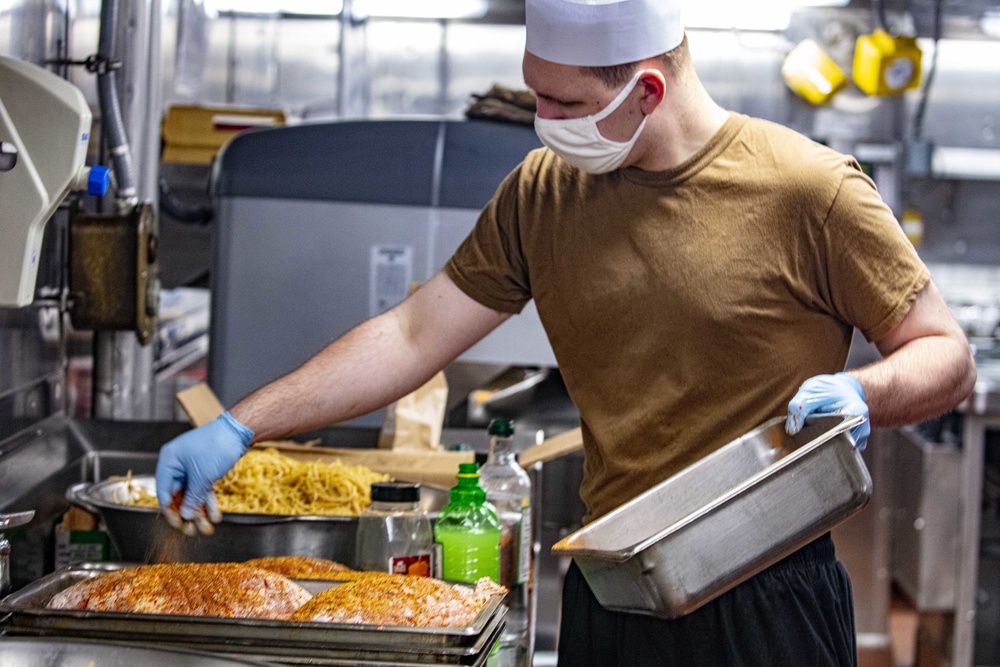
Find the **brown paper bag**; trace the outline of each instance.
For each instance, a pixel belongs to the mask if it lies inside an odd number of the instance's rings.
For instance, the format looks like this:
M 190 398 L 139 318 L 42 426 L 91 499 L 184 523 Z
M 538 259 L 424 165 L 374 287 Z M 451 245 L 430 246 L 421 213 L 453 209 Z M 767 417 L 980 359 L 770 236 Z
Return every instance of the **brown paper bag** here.
M 387 407 L 379 441 L 379 448 L 397 451 L 424 452 L 441 450 L 441 435 L 447 405 L 448 391 L 447 381 L 443 372 L 439 372 L 422 386 Z

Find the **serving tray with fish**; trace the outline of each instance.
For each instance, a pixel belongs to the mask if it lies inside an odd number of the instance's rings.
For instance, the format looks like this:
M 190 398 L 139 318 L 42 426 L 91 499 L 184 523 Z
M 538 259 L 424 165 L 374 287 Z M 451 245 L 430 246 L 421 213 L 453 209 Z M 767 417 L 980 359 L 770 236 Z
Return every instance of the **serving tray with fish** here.
M 379 625 L 351 622 L 243 618 L 49 608 L 50 603 L 75 585 L 131 566 L 121 563 L 84 563 L 65 568 L 49 575 L 0 601 L 0 615 L 9 615 L 5 631 L 11 634 L 27 634 L 168 644 L 218 652 L 276 656 L 286 659 L 372 660 L 376 664 L 475 664 L 483 652 L 491 649 L 505 622 L 502 587 L 489 597 L 471 623 L 450 627 L 433 627 L 402 625 Z M 314 603 L 328 588 L 355 585 L 357 581 L 317 580 L 291 580 L 315 596 L 301 607 Z

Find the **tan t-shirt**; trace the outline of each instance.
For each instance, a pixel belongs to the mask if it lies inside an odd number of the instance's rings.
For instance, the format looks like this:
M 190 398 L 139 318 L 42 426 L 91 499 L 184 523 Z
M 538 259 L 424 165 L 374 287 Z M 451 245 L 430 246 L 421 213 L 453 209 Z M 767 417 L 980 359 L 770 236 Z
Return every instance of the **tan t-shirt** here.
M 462 291 L 489 308 L 516 313 L 533 297 L 570 395 L 581 414 L 586 456 L 581 493 L 591 521 L 772 417 L 782 416 L 799 385 L 810 376 L 843 370 L 854 325 L 870 340 L 878 341 L 901 321 L 930 275 L 858 163 L 781 126 L 734 113 L 703 149 L 675 169 L 658 173 L 629 168 L 598 176 L 576 171 L 547 149 L 535 150 L 504 181 L 469 236 L 446 265 L 446 272 Z

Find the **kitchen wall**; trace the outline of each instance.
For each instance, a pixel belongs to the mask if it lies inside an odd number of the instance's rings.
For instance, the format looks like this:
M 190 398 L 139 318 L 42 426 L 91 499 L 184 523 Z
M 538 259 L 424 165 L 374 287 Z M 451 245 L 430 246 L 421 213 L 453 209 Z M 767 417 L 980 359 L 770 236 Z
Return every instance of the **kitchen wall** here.
M 162 58 L 164 103 L 205 103 L 282 107 L 303 119 L 429 115 L 460 116 L 471 94 L 487 90 L 494 83 L 521 88 L 520 60 L 525 34 L 522 25 L 374 19 L 361 23 L 342 23 L 339 17 L 215 14 L 203 0 L 170 0 L 162 4 L 163 41 Z M 690 30 L 693 58 L 711 94 L 726 107 L 779 122 L 850 153 L 862 142 L 896 146 L 910 133 L 920 94 L 911 92 L 904 101 L 870 99 L 848 88 L 825 109 L 809 108 L 785 89 L 778 70 L 788 48 L 804 36 L 822 39 L 833 56 L 846 65 L 856 35 L 873 27 L 870 11 L 853 9 L 800 12 L 785 33 Z M 1000 181 L 902 178 L 898 168 L 877 181 L 897 211 L 912 207 L 923 215 L 925 230 L 919 250 L 928 261 L 940 264 L 1000 265 Z M 938 71 L 928 99 L 924 135 L 939 146 L 1000 149 L 1000 40 L 945 40 L 938 45 Z M 60 300 L 62 277 L 57 269 L 39 284 L 43 301 L 28 309 L 0 311 L 0 415 L 5 423 L 0 435 L 17 429 L 14 421 L 36 409 L 43 415 L 59 405 L 39 409 L 37 401 L 11 397 L 46 386 L 45 395 L 65 397 L 54 385 L 66 358 Z M 68 59 L 81 60 L 96 50 L 100 0 L 0 0 L 0 52 L 41 64 Z M 95 78 L 80 66 L 49 65 L 75 83 L 96 106 Z M 52 224 L 46 251 L 58 269 L 63 230 Z M 125 109 L 134 108 L 143 92 L 126 87 L 122 92 Z M 925 71 L 930 67 L 934 45 L 925 38 Z M 95 109 L 95 129 L 101 123 Z
M 358 24 L 341 22 L 340 16 L 254 15 L 211 11 L 226 4 L 191 0 L 165 0 L 162 4 L 163 103 L 203 103 L 280 107 L 304 119 L 417 115 L 461 115 L 472 93 L 486 91 L 494 82 L 521 88 L 520 57 L 524 42 L 523 25 L 377 19 Z M 691 46 L 696 65 L 712 95 L 727 108 L 779 122 L 847 151 L 858 141 L 896 142 L 911 132 L 919 94 L 911 92 L 904 103 L 868 98 L 849 88 L 836 97 L 831 107 L 815 111 L 787 91 L 778 72 L 784 53 L 802 37 L 820 38 L 837 61 L 848 67 L 854 38 L 875 25 L 868 9 L 799 11 L 785 33 L 690 30 Z M 948 39 L 941 41 L 936 78 L 927 105 L 925 136 L 943 146 L 1000 148 L 1000 39 Z M 1000 189 L 996 181 L 914 181 L 902 192 L 891 192 L 900 210 L 909 205 L 922 212 L 927 226 L 921 253 L 934 262 L 996 263 L 1000 253 L 994 208 Z M 96 51 L 100 0 L 0 0 L 0 52 L 38 62 L 68 57 L 79 60 Z M 60 69 L 96 105 L 95 78 L 80 67 Z M 933 44 L 924 38 L 925 70 L 930 67 Z M 966 3 L 950 3 L 949 10 L 959 14 Z M 126 110 L 135 91 L 124 90 Z M 955 35 L 974 34 L 954 28 Z
M 524 42 L 524 26 L 427 21 L 374 19 L 360 25 L 342 26 L 339 17 L 261 16 L 210 13 L 196 0 L 168 2 L 166 30 L 176 30 L 176 38 L 164 42 L 164 98 L 167 104 L 201 102 L 283 108 L 307 121 L 337 118 L 430 115 L 460 116 L 473 93 L 486 91 L 494 82 L 521 89 L 520 57 Z M 714 98 L 728 108 L 781 123 L 848 153 L 860 142 L 897 146 L 902 166 L 903 139 L 911 135 L 920 94 L 911 92 L 904 100 L 869 98 L 851 87 L 839 94 L 828 108 L 814 109 L 788 92 L 780 76 L 781 61 L 793 44 L 806 37 L 822 40 L 835 60 L 849 70 L 855 37 L 873 28 L 873 17 L 866 9 L 800 11 L 784 33 L 689 30 L 694 63 Z M 920 250 L 929 261 L 996 264 L 1000 259 L 1000 236 L 995 211 L 1000 191 L 998 181 L 927 180 L 903 179 L 900 172 L 876 180 L 898 214 L 911 207 L 922 213 L 927 227 Z M 1000 149 L 1000 40 L 947 39 L 940 41 L 936 77 L 928 98 L 923 133 L 926 139 L 943 146 Z M 929 70 L 935 46 L 931 40 L 923 39 L 925 73 Z M 341 70 L 344 52 L 351 61 Z

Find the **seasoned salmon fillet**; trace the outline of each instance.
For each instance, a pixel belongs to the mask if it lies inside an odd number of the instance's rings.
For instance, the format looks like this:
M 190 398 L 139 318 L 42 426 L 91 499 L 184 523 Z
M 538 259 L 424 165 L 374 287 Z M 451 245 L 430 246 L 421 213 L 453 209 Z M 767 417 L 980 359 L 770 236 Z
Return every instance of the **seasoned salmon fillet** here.
M 453 585 L 426 577 L 380 573 L 361 573 L 353 580 L 336 586 L 318 594 L 293 614 L 291 619 L 297 621 L 315 621 L 390 626 L 461 627 L 470 625 L 493 596 L 505 594 L 507 589 L 494 583 L 488 578 L 481 579 L 474 589 Z
M 303 588 L 277 573 L 239 563 L 213 564 L 162 564 L 117 570 L 77 583 L 54 596 L 48 604 L 49 609 L 59 609 L 269 619 L 286 619 L 312 596 Z
M 267 557 L 250 560 L 245 562 L 246 565 L 262 568 L 291 578 L 306 579 L 344 580 L 353 578 L 358 572 L 339 563 L 333 561 L 312 557 L 285 556 L 281 557 Z

